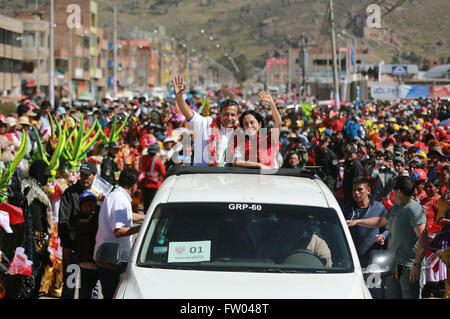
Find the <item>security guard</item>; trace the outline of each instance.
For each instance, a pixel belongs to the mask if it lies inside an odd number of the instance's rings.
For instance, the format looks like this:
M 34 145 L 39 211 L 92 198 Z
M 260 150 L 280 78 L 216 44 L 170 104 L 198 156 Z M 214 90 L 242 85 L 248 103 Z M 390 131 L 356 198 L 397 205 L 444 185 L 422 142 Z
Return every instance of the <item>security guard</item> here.
M 108 146 L 108 153 L 101 163 L 101 172 L 100 176 L 112 185 L 116 185 L 120 175 L 120 169 L 115 160 L 120 148 L 117 142 L 110 142 Z
M 330 138 L 328 135 L 324 134 L 319 140 L 315 155 L 315 160 L 316 166 L 322 166 L 318 171 L 319 175 L 332 192 L 334 191 L 336 187 L 339 183 L 339 165 L 338 160 L 336 154 L 332 150 L 328 148 L 330 142 Z

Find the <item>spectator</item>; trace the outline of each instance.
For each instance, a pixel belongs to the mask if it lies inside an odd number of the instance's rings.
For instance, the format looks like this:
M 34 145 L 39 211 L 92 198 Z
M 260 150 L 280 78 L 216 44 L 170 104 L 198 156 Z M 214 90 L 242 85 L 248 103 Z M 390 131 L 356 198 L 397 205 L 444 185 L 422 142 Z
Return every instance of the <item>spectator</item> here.
M 131 204 L 132 198 L 138 189 L 138 172 L 132 169 L 125 169 L 120 175 L 118 186 L 107 196 L 100 210 L 98 223 L 98 228 L 94 252 L 94 257 L 100 246 L 105 242 L 116 242 L 121 244 L 122 250 L 121 260 L 128 260 L 131 252 L 132 242 L 132 235 L 139 232 L 140 226 L 133 226 L 133 222 L 142 221 L 145 215 L 133 213 Z M 112 299 L 119 282 L 120 272 L 103 267 L 97 266 L 104 299 Z
M 157 191 L 161 185 L 166 175 L 166 169 L 161 159 L 158 155 L 158 153 L 160 150 L 158 144 L 154 143 L 148 147 L 147 155 L 143 156 L 141 161 L 141 172 L 140 179 L 144 200 L 144 213 L 146 213 Z
M 77 256 L 75 250 L 75 231 L 73 223 L 75 217 L 80 214 L 80 205 L 79 201 L 80 195 L 86 191 L 91 189 L 97 170 L 95 164 L 91 162 L 86 163 L 81 165 L 79 172 L 80 172 L 80 179 L 73 185 L 67 188 L 61 197 L 58 220 L 58 232 L 63 250 L 63 284 L 62 299 L 74 299 L 75 290 L 67 285 L 67 279 L 70 274 L 66 271 L 69 265 L 77 263 Z
M 346 220 L 354 220 L 386 216 L 387 212 L 382 203 L 375 201 L 369 197 L 371 192 L 369 178 L 360 176 L 353 180 L 353 201 L 343 208 L 343 213 Z M 356 247 L 361 266 L 365 268 L 369 266 L 369 262 L 370 252 L 373 250 L 378 250 L 383 247 L 389 234 L 389 229 L 386 227 L 385 229 L 369 228 L 362 226 L 355 226 L 350 228 L 351 234 Z M 384 299 L 384 281 L 381 287 L 370 289 L 373 297 L 379 299 Z
M 372 228 L 384 227 L 389 224 L 390 234 L 387 249 L 395 253 L 396 271 L 392 277 L 388 277 L 386 283 L 386 299 L 417 299 L 420 297 L 421 287 L 419 281 L 424 259 L 428 245 L 428 238 L 426 226 L 426 216 L 424 211 L 420 204 L 414 200 L 414 191 L 415 185 L 413 180 L 407 176 L 399 176 L 393 186 L 394 192 L 394 205 L 389 213 L 389 221 L 385 216 L 363 219 L 358 219 L 346 222 L 349 227 L 357 226 L 362 226 Z
M 74 245 L 78 263 L 81 269 L 80 276 L 80 280 L 79 299 L 90 299 L 98 281 L 98 277 L 97 268 L 93 258 L 93 254 L 95 245 L 95 238 L 98 227 L 98 219 L 99 207 L 97 203 L 98 198 L 91 192 L 84 192 L 79 196 L 80 214 L 74 216 L 73 221 L 75 237 Z
M 353 197 L 352 193 L 353 189 L 353 180 L 357 177 L 364 175 L 364 170 L 361 164 L 357 158 L 357 148 L 349 143 L 345 149 L 345 156 L 344 173 L 343 182 L 344 204 L 349 203 Z

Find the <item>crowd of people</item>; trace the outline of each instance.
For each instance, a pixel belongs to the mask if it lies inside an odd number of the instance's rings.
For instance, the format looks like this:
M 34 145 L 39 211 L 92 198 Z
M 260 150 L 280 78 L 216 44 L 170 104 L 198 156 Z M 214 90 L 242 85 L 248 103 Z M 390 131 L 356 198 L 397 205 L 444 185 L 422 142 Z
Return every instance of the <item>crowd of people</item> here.
M 96 265 L 94 256 L 100 244 L 109 240 L 122 243 L 124 260 L 130 254 L 133 235 L 140 230 L 134 223 L 142 221 L 156 193 L 172 167 L 191 166 L 243 167 L 261 169 L 313 169 L 334 194 L 346 218 L 362 267 L 369 266 L 370 252 L 377 249 L 387 249 L 395 252 L 397 267 L 395 274 L 370 291 L 375 298 L 416 298 L 434 296 L 449 298 L 450 287 L 447 275 L 449 266 L 450 205 L 450 102 L 442 99 L 424 99 L 389 101 L 367 101 L 360 104 L 320 104 L 310 97 L 298 105 L 288 107 L 264 90 L 253 97 L 243 97 L 226 90 L 213 91 L 206 93 L 187 92 L 182 77 L 176 77 L 172 84 L 175 97 L 166 100 L 138 97 L 131 99 L 102 99 L 99 103 L 75 107 L 63 100 L 53 108 L 47 100 L 37 105 L 31 98 L 21 100 L 15 113 L 0 116 L 0 135 L 2 176 L 0 213 L 4 212 L 0 226 L 0 298 L 37 298 L 43 294 L 69 299 L 75 297 L 75 285 L 71 285 L 74 264 L 79 266 L 81 284 L 78 298 L 97 298 L 99 281 L 104 298 L 112 298 L 121 273 Z M 99 180 L 113 187 L 108 193 L 99 192 L 94 186 Z

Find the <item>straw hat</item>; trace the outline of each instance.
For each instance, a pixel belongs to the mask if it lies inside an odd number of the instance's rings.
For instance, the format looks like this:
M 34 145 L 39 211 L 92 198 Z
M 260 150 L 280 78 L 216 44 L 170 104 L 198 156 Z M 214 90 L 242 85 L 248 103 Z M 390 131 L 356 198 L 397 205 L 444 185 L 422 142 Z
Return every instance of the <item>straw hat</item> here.
M 30 122 L 28 117 L 26 116 L 22 116 L 19 118 L 19 122 L 17 122 L 21 125 L 27 125 L 31 126 L 32 124 Z

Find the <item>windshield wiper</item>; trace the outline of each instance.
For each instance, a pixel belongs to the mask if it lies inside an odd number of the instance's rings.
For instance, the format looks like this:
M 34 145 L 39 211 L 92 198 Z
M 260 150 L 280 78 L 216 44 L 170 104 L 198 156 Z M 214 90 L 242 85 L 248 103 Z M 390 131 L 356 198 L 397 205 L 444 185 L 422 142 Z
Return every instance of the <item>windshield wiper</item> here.
M 256 268 L 254 269 L 250 269 L 251 271 L 264 272 L 279 273 L 283 273 L 290 272 L 279 268 Z

